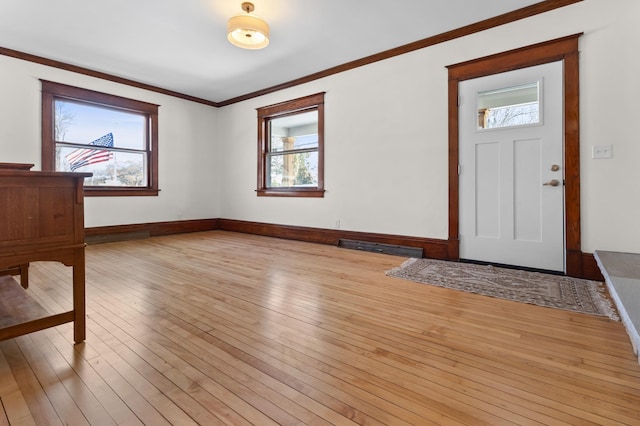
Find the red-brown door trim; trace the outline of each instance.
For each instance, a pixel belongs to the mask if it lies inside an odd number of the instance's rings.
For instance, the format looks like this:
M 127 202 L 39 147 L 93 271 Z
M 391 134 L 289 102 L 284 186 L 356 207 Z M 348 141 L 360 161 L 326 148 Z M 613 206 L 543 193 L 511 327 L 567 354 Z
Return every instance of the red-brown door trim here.
M 459 259 L 459 182 L 458 175 L 459 153 L 458 112 L 458 86 L 460 81 L 562 60 L 564 67 L 564 139 L 565 203 L 565 231 L 566 275 L 583 277 L 583 258 L 581 250 L 580 205 L 580 154 L 579 113 L 579 59 L 578 40 L 582 33 L 569 36 L 501 53 L 461 63 L 448 66 L 449 162 L 449 219 L 448 254 L 450 259 Z

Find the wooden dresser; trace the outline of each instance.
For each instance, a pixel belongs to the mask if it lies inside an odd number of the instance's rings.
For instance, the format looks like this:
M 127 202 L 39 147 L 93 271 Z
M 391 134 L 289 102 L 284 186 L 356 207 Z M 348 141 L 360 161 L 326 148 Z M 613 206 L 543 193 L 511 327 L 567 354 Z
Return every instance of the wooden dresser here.
M 39 315 L 35 318 L 25 317 L 24 312 L 45 312 L 42 308 L 21 310 L 20 315 L 6 311 L 6 305 L 0 313 L 3 320 L 0 324 L 0 341 L 69 322 L 74 322 L 74 341 L 78 343 L 85 340 L 85 262 L 84 221 L 84 178 L 92 175 L 88 173 L 69 173 L 29 171 L 33 165 L 0 163 L 0 269 L 0 275 L 21 274 L 22 290 L 14 280 L 4 277 L 0 282 L 0 298 L 8 298 L 8 291 L 15 293 L 15 287 L 28 293 L 28 263 L 39 261 L 56 261 L 72 268 L 73 304 L 71 311 L 53 314 Z

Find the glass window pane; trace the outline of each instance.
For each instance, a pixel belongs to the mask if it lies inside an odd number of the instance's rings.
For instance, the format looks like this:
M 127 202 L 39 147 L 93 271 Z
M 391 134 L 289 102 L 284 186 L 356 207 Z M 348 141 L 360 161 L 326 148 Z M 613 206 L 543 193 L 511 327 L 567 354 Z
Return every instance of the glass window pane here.
M 146 153 L 119 152 L 110 150 L 90 149 L 78 149 L 66 147 L 56 147 L 56 171 L 72 171 L 93 173 L 93 176 L 85 179 L 85 186 L 138 187 L 147 187 L 146 164 Z
M 540 123 L 539 82 L 526 84 L 478 93 L 477 101 L 478 123 L 477 129 L 487 129 L 508 127 Z
M 316 110 L 306 112 L 277 118 L 270 121 L 270 145 L 269 150 L 272 152 L 277 152 L 296 149 L 314 148 L 318 146 L 318 112 Z
M 301 135 L 295 137 L 294 145 L 294 149 L 299 149 L 318 148 L 318 134 L 317 134 Z
M 313 187 L 318 185 L 318 151 L 300 153 L 271 155 L 269 158 L 267 181 L 269 187 Z
M 144 114 L 135 113 L 64 100 L 56 100 L 54 105 L 55 113 L 55 140 L 83 144 L 93 144 L 104 145 L 103 137 L 111 135 L 113 147 L 142 150 L 146 149 L 146 118 Z
M 271 143 L 269 151 L 274 152 L 280 152 L 284 151 L 285 141 L 283 140 L 287 137 L 285 136 L 280 135 L 272 133 L 271 134 Z

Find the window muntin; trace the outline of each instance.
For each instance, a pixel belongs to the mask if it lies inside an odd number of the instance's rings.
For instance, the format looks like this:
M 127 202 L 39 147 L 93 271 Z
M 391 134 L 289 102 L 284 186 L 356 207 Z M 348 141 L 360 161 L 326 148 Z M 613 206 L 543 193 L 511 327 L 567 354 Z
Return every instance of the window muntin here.
M 43 81 L 43 170 L 90 172 L 94 175 L 85 179 L 85 195 L 158 195 L 157 168 L 157 114 L 158 106 L 138 101 L 50 82 Z
M 258 195 L 281 196 L 322 197 L 324 192 L 323 183 L 323 130 L 324 92 L 314 95 L 258 109 L 259 127 L 259 142 Z
M 539 124 L 541 115 L 540 112 L 541 107 L 540 98 L 540 82 L 535 82 L 477 93 L 477 107 L 478 117 L 477 130 L 493 129 L 526 125 Z

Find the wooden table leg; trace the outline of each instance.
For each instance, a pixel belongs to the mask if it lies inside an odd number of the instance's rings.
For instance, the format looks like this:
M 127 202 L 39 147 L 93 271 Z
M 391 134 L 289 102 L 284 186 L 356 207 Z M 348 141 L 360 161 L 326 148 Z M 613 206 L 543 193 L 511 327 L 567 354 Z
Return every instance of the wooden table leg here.
M 74 321 L 74 341 L 76 344 L 84 341 L 86 337 L 86 320 L 85 297 L 85 256 L 84 249 L 80 250 L 77 250 L 75 254 L 75 260 L 73 268 L 73 299 Z
M 27 262 L 26 264 L 22 264 L 19 266 L 20 272 L 20 281 L 21 285 L 24 289 L 28 289 L 29 275 L 29 265 Z

